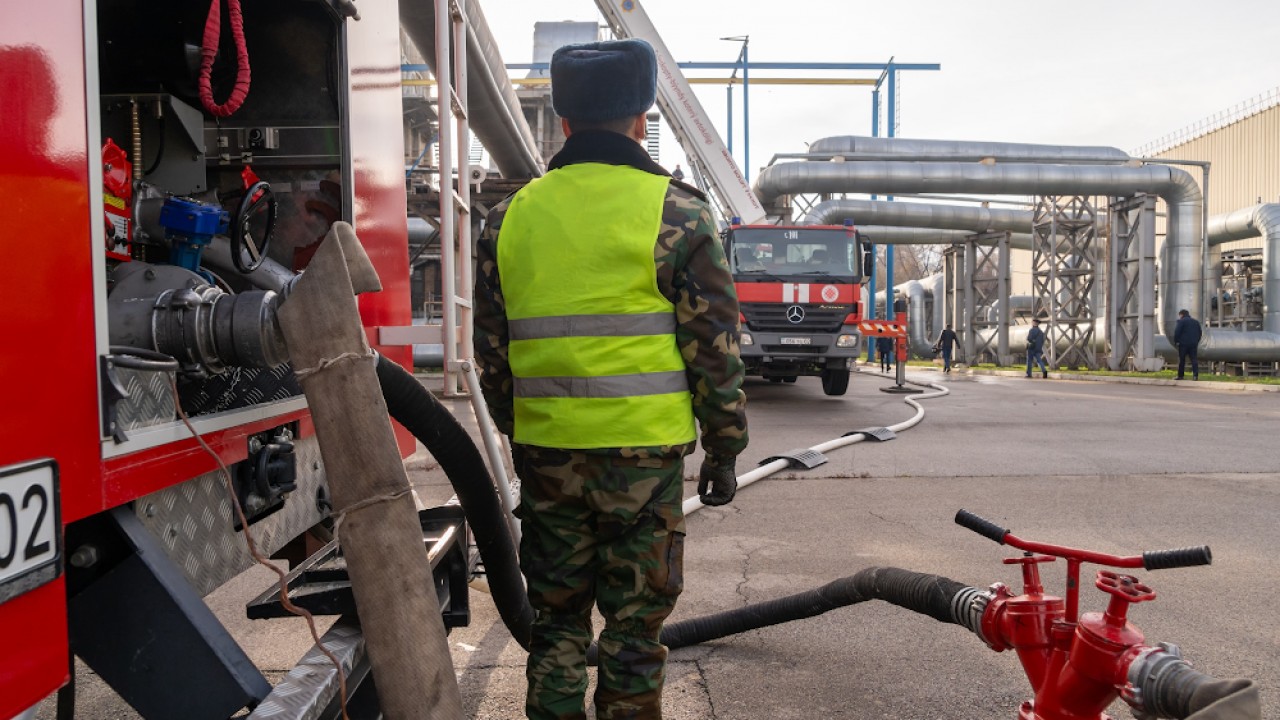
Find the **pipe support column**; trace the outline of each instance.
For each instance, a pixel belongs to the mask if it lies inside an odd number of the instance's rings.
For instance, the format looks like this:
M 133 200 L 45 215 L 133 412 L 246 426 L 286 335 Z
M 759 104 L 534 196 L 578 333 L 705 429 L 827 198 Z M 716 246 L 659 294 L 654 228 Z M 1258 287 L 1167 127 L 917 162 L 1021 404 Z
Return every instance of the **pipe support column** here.
M 976 265 L 978 251 L 975 241 L 971 238 L 964 243 L 963 258 L 963 287 L 964 293 L 963 314 L 957 327 L 961 328 L 965 363 L 970 366 L 975 362 L 976 346 L 976 332 L 977 302 L 975 285 Z

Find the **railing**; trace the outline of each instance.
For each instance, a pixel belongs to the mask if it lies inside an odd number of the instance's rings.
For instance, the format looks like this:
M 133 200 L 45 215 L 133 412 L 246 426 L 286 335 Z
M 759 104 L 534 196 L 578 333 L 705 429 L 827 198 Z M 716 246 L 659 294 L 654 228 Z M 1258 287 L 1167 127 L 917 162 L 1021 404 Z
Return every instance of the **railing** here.
M 1130 153 L 1137 157 L 1150 157 L 1169 150 L 1280 104 L 1280 86 L 1206 117 L 1179 130 L 1161 137 L 1134 150 Z

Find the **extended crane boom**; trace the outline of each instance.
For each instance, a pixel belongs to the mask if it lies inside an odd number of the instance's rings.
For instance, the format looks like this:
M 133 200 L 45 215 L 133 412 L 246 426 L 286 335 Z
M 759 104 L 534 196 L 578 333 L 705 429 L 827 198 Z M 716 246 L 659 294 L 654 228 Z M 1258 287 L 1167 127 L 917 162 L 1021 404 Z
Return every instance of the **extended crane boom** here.
M 737 217 L 742 224 L 757 224 L 766 222 L 765 210 L 731 156 L 721 138 L 638 0 L 596 0 L 597 5 L 615 34 L 621 38 L 638 38 L 649 42 L 656 54 L 658 66 L 657 102 L 683 149 L 710 186 L 711 195 L 727 219 Z

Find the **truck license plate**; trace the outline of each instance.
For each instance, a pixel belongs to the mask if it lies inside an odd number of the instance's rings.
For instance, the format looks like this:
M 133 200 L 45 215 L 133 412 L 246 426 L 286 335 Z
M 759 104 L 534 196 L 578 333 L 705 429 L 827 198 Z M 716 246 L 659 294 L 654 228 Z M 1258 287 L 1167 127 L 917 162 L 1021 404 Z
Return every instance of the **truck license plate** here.
M 811 338 L 807 337 L 781 337 L 781 344 L 788 345 L 807 345 L 811 344 Z
M 0 468 L 0 603 L 44 583 L 23 582 L 23 577 L 60 559 L 61 540 L 57 475 L 57 467 L 53 459 Z M 47 575 L 49 580 L 57 576 L 56 572 Z

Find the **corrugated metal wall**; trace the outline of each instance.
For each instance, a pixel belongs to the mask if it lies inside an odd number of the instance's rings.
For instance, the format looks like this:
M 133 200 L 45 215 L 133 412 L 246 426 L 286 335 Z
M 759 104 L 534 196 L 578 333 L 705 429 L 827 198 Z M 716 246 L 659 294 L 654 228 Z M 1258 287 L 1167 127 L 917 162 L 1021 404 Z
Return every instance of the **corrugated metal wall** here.
M 1208 214 L 1212 216 L 1251 206 L 1260 202 L 1280 202 L 1280 105 L 1275 105 L 1154 155 L 1159 158 L 1210 161 Z M 1258 238 L 1225 244 L 1224 249 L 1261 247 Z M 1200 168 L 1185 167 L 1195 178 L 1200 179 Z

